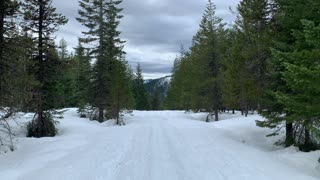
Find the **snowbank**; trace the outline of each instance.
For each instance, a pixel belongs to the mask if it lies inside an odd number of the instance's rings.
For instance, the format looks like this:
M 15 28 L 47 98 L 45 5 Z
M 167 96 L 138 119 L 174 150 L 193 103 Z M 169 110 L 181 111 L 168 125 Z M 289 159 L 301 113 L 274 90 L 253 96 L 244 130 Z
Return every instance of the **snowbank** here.
M 285 179 L 304 180 L 315 180 L 320 178 L 320 169 L 317 160 L 320 156 L 320 152 L 303 153 L 298 151 L 293 147 L 284 149 L 273 144 L 282 136 L 268 138 L 264 137 L 273 130 L 256 127 L 254 121 L 262 118 L 257 115 L 251 115 L 247 118 L 242 117 L 238 111 L 236 115 L 228 114 L 221 114 L 221 121 L 217 122 L 205 123 L 206 113 L 187 113 L 180 111 L 134 111 L 133 115 L 126 115 L 126 126 L 114 126 L 113 120 L 101 124 L 97 122 L 79 118 L 75 108 L 66 111 L 58 126 L 59 131 L 58 136 L 51 138 L 26 138 L 24 125 L 14 127 L 16 135 L 16 151 L 0 154 L 0 169 L 1 179 L 10 180 L 30 179 L 35 180 L 51 179 L 68 180 L 125 180 L 129 179 L 140 180 L 179 180 L 183 179 L 198 180 L 226 180 L 281 180 Z M 20 124 L 24 124 L 32 119 L 32 114 L 25 114 L 18 120 Z

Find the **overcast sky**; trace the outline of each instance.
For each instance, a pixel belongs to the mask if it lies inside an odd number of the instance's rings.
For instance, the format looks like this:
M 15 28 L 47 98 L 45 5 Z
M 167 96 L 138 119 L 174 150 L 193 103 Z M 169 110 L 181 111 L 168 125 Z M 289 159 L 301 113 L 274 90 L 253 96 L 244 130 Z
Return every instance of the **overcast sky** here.
M 190 47 L 191 41 L 198 28 L 204 10 L 208 1 L 206 0 L 124 0 L 121 7 L 125 8 L 122 13 L 124 17 L 121 21 L 119 29 L 122 33 L 121 38 L 126 41 L 125 50 L 127 52 L 126 59 L 134 69 L 139 62 L 141 64 L 145 79 L 162 77 L 170 74 L 174 59 L 179 51 L 181 44 L 187 49 Z M 60 27 L 60 30 L 57 34 L 58 39 L 64 38 L 71 49 L 77 46 L 77 39 L 82 36 L 81 31 L 86 30 L 75 19 L 78 15 L 78 0 L 54 0 L 54 5 L 60 13 L 66 16 L 69 20 L 67 25 Z M 217 7 L 216 14 L 230 24 L 236 18 L 229 11 L 229 7 L 235 8 L 240 0 L 213 0 Z

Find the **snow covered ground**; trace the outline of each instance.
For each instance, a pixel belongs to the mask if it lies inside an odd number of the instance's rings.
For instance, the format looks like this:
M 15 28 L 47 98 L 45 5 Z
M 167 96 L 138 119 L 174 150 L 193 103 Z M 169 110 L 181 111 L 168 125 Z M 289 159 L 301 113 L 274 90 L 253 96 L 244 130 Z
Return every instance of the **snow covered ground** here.
M 242 117 L 238 114 L 234 115 L 228 114 L 221 115 L 223 120 L 219 122 L 206 123 L 200 120 L 205 119 L 205 114 L 197 114 L 174 111 L 142 112 L 136 111 L 133 116 L 129 115 L 126 118 L 127 125 L 122 127 L 114 127 L 110 121 L 102 124 L 84 119 L 79 119 L 75 109 L 69 109 L 60 121 L 59 127 L 59 136 L 52 138 L 45 138 L 37 139 L 24 137 L 25 130 L 17 125 L 15 131 L 20 136 L 16 138 L 17 151 L 0 154 L 0 180 L 7 180 L 122 180 L 252 180 L 313 180 L 320 179 L 320 167 L 317 160 L 320 156 L 320 152 L 302 153 L 293 148 L 284 149 L 273 145 L 278 137 L 266 139 L 265 135 L 272 132 L 268 129 L 263 129 L 255 126 L 255 120 L 262 118 L 257 115 L 252 115 L 247 118 Z M 25 122 L 30 120 L 30 115 L 25 115 L 20 121 Z

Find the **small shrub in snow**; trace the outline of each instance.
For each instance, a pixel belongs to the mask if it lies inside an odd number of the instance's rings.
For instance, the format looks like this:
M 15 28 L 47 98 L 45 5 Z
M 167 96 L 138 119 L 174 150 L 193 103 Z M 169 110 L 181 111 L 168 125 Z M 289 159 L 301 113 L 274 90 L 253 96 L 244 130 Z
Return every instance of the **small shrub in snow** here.
M 54 120 L 58 118 L 60 119 L 63 118 L 62 114 L 67 110 L 63 110 L 61 111 L 50 111 L 44 112 L 42 116 L 41 117 L 37 114 L 36 113 L 32 121 L 27 124 L 27 137 L 38 137 L 36 138 L 45 137 L 52 137 L 56 135 L 57 133 L 57 129 L 55 128 L 55 124 L 59 122 Z
M 32 121 L 27 124 L 27 137 L 35 137 L 39 138 L 42 137 L 51 137 L 55 136 L 57 131 L 55 127 L 53 118 L 50 116 L 46 115 L 41 117 L 41 118 L 36 115 Z M 44 127 L 41 127 L 42 126 Z

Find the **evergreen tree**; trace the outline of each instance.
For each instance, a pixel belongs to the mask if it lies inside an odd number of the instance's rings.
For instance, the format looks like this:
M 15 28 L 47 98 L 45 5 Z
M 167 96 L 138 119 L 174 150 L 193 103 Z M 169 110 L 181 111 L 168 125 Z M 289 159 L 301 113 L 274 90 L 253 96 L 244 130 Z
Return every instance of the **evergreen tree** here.
M 273 27 L 276 40 L 271 66 L 269 71 L 272 76 L 272 81 L 268 87 L 269 93 L 264 99 L 267 105 L 267 109 L 262 114 L 269 120 L 265 121 L 258 121 L 259 126 L 274 128 L 279 127 L 275 133 L 281 128 L 282 123 L 286 123 L 286 136 L 285 145 L 289 146 L 293 145 L 304 146 L 301 142 L 300 134 L 305 130 L 304 126 L 298 123 L 300 118 L 289 118 L 296 116 L 292 109 L 286 106 L 289 105 L 280 100 L 280 98 L 279 93 L 294 97 L 296 96 L 295 92 L 291 86 L 293 85 L 291 81 L 286 80 L 285 74 L 288 70 L 287 63 L 293 63 L 293 57 L 291 56 L 294 51 L 312 51 L 314 47 L 305 42 L 303 32 L 305 27 L 299 22 L 303 19 L 307 19 L 314 22 L 316 24 L 320 23 L 319 20 L 319 12 L 320 2 L 315 0 L 309 0 L 308 2 L 304 2 L 296 0 L 288 1 L 290 0 L 276 0 L 273 19 Z M 301 63 L 308 57 L 303 57 L 298 53 L 296 53 L 295 57 L 301 57 Z
M 76 100 L 77 102 L 76 95 L 76 61 L 74 57 L 68 52 L 68 47 L 67 42 L 63 39 L 62 38 L 59 44 L 59 51 L 58 49 L 59 60 L 61 64 L 61 67 L 57 75 L 58 82 L 59 87 L 57 89 L 60 93 L 61 101 L 60 108 L 63 107 L 74 107 L 77 105 Z
M 246 115 L 247 115 L 249 107 L 260 110 L 260 112 L 263 107 L 262 100 L 261 100 L 265 92 L 266 85 L 268 84 L 267 69 L 268 63 L 268 59 L 270 59 L 271 54 L 270 50 L 271 46 L 270 25 L 270 8 L 268 0 L 242 0 L 238 6 L 239 16 L 236 22 L 239 30 L 239 35 L 241 39 L 240 43 L 242 43 L 243 47 L 240 53 L 244 60 L 242 64 L 242 68 L 246 71 L 243 75 L 243 77 L 246 77 L 242 83 L 241 81 L 241 104 L 240 104 L 245 111 Z
M 0 107 L 4 106 L 11 107 L 13 102 L 11 98 L 14 93 L 13 90 L 13 84 L 12 80 L 14 80 L 12 76 L 12 72 L 13 72 L 17 61 L 15 61 L 12 54 L 14 49 L 18 45 L 12 40 L 15 39 L 16 41 L 17 33 L 15 30 L 16 25 L 13 20 L 16 17 L 18 8 L 19 7 L 17 1 L 5 0 L 1 0 L 0 3 Z
M 123 42 L 119 37 L 120 33 L 117 29 L 120 22 L 119 21 L 123 16 L 118 14 L 123 10 L 117 7 L 123 0 L 83 0 L 79 2 L 82 9 L 79 12 L 80 18 L 76 19 L 90 30 L 83 33 L 86 37 L 81 40 L 87 43 L 97 42 L 98 45 L 91 49 L 91 54 L 95 55 L 96 61 L 95 65 L 93 69 L 93 81 L 92 90 L 93 96 L 92 102 L 94 107 L 97 107 L 99 111 L 99 115 L 98 119 L 99 123 L 104 121 L 104 110 L 113 103 L 109 100 L 111 99 L 111 90 L 112 86 L 111 82 L 113 78 L 111 72 L 112 72 L 115 60 L 119 60 L 123 53 Z
M 135 109 L 138 110 L 148 110 L 149 108 L 148 99 L 146 91 L 144 85 L 144 81 L 140 64 L 138 64 L 137 69 L 136 75 L 134 81 L 134 90 L 135 105 Z
M 112 118 L 116 119 L 116 124 L 119 125 L 124 125 L 124 122 L 122 118 L 121 119 L 122 114 L 121 114 L 123 110 L 133 109 L 134 103 L 132 91 L 132 87 L 130 87 L 130 83 L 129 83 L 132 79 L 132 73 L 126 61 L 124 60 L 114 60 L 113 64 L 114 64 L 112 71 L 112 78 L 113 76 L 111 83 L 112 85 L 111 90 L 111 94 L 110 98 L 111 104 L 110 104 L 108 109 L 107 109 Z
M 320 98 L 320 85 L 313 82 L 320 82 L 320 66 L 319 62 L 320 56 L 320 25 L 315 25 L 314 22 L 304 20 L 303 23 L 305 28 L 297 37 L 298 44 L 305 44 L 309 49 L 297 49 L 292 52 L 283 53 L 283 52 L 274 53 L 276 58 L 282 58 L 282 62 L 285 69 L 283 73 L 283 80 L 287 83 L 291 93 L 277 91 L 277 100 L 284 105 L 286 110 L 291 113 L 286 115 L 286 117 L 289 121 L 294 122 L 296 126 L 300 126 L 299 130 L 300 130 L 299 134 L 303 133 L 303 143 L 301 139 L 297 139 L 297 144 L 301 145 L 301 149 L 306 151 L 316 149 L 314 145 L 317 140 L 313 139 L 319 135 L 319 130 L 318 128 L 320 124 L 319 118 Z
M 59 48 L 60 50 L 58 52 L 59 57 L 62 61 L 66 61 L 70 59 L 68 49 L 67 49 L 68 47 L 67 42 L 62 38 L 59 43 Z
M 23 6 L 24 14 L 24 18 L 26 22 L 26 26 L 24 28 L 29 30 L 36 34 L 34 39 L 38 45 L 35 54 L 37 55 L 34 59 L 35 63 L 35 67 L 32 71 L 34 72 L 37 81 L 37 85 L 34 89 L 34 98 L 36 114 L 34 119 L 28 126 L 28 136 L 39 137 L 50 136 L 54 136 L 56 132 L 52 116 L 48 111 L 50 106 L 47 101 L 47 95 L 48 85 L 52 77 L 52 72 L 50 72 L 52 69 L 52 64 L 56 64 L 56 61 L 52 54 L 54 50 L 53 45 L 55 44 L 51 42 L 51 37 L 53 33 L 57 31 L 59 24 L 60 26 L 68 22 L 65 17 L 55 12 L 57 10 L 51 5 L 53 0 L 32 0 L 24 2 Z
M 86 105 L 89 104 L 90 100 L 90 94 L 89 89 L 91 73 L 90 56 L 88 51 L 84 48 L 81 42 L 79 40 L 79 44 L 75 50 L 75 59 L 77 68 L 76 73 L 76 93 L 77 105 L 79 106 L 79 110 L 78 111 L 83 115 L 84 110 Z
M 154 110 L 161 110 L 161 106 L 160 93 L 158 89 L 156 89 L 152 92 L 154 93 L 151 95 L 151 109 Z
M 273 122 L 275 127 L 278 122 L 284 119 L 287 123 L 291 123 L 294 127 L 294 136 L 292 138 L 292 143 L 299 146 L 301 150 L 308 151 L 318 148 L 315 145 L 317 140 L 315 138 L 319 136 L 319 131 L 318 129 L 320 120 L 319 118 L 320 88 L 319 84 L 314 82 L 320 82 L 320 68 L 319 64 L 320 54 L 320 46 L 319 41 L 320 25 L 315 25 L 315 22 L 304 20 L 303 23 L 305 27 L 303 31 L 295 31 L 295 35 L 297 40 L 296 44 L 300 45 L 304 44 L 304 48 L 300 48 L 296 47 L 294 50 L 289 52 L 275 51 L 274 56 L 275 59 L 281 59 L 281 66 L 285 68 L 281 71 L 282 79 L 288 87 L 282 90 L 280 88 L 275 94 L 275 101 L 282 106 L 285 114 L 270 116 L 266 115 L 270 120 L 261 125 L 272 125 Z
M 204 109 L 209 112 L 213 112 L 215 115 L 215 120 L 218 121 L 218 113 L 221 107 L 221 82 L 220 75 L 219 71 L 221 66 L 221 53 L 219 47 L 220 40 L 219 37 L 223 35 L 224 31 L 223 26 L 222 19 L 215 16 L 215 5 L 209 0 L 209 3 L 205 12 L 202 19 L 199 30 L 193 39 L 193 45 L 191 49 L 191 55 L 194 60 L 195 75 L 197 79 L 194 86 L 193 103 L 193 109 L 199 110 L 200 109 Z
M 180 57 L 174 62 L 177 62 L 175 67 L 174 67 L 170 85 L 169 86 L 166 99 L 165 100 L 165 104 L 166 108 L 176 110 L 190 110 L 191 108 L 192 84 L 195 80 L 194 72 L 190 54 L 186 52 L 185 53 L 180 55 Z
M 218 120 L 218 111 L 222 108 L 221 95 L 221 90 L 222 76 L 220 75 L 221 63 L 223 56 L 224 46 L 222 45 L 224 40 L 225 35 L 224 24 L 222 23 L 222 19 L 215 16 L 215 6 L 210 0 L 200 25 L 200 29 L 194 37 L 192 46 L 189 52 L 182 53 L 176 61 L 173 73 L 173 77 L 168 91 L 168 95 L 166 101 L 166 106 L 171 109 L 181 109 L 205 110 L 215 114 L 215 120 Z
M 231 109 L 234 114 L 236 109 L 240 109 L 240 94 L 241 90 L 240 86 L 243 76 L 243 72 L 242 65 L 243 59 L 241 56 L 242 45 L 239 37 L 239 33 L 236 27 L 233 27 L 228 33 L 227 37 L 225 40 L 229 47 L 225 54 L 223 59 L 221 73 L 223 78 L 222 89 L 222 103 L 227 109 Z

